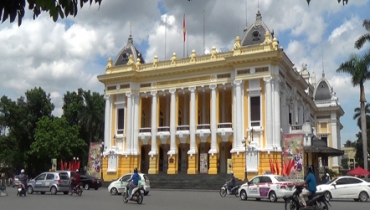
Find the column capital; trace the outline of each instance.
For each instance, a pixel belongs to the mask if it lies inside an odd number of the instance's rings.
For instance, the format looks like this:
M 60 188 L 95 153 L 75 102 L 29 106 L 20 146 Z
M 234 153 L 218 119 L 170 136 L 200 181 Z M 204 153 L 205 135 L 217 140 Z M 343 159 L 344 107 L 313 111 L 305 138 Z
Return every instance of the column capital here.
M 126 96 L 129 98 L 130 98 L 132 94 L 133 93 L 129 92 L 125 94 L 127 95 Z
M 217 88 L 217 85 L 215 84 L 211 84 L 213 85 L 209 85 L 209 88 L 213 90 Z
M 109 100 L 111 96 L 109 95 L 104 95 L 104 99 L 107 100 Z
M 192 93 L 194 93 L 196 89 L 196 87 L 189 87 L 188 90 Z
M 271 77 L 264 77 L 263 79 L 266 83 L 270 83 L 273 78 Z
M 233 82 L 236 86 L 240 86 L 242 82 L 241 80 L 234 80 L 234 82 Z
M 157 95 L 157 91 L 153 91 L 150 93 L 152 96 L 156 96 Z
M 172 94 L 175 94 L 176 90 L 177 89 L 171 89 L 168 91 Z

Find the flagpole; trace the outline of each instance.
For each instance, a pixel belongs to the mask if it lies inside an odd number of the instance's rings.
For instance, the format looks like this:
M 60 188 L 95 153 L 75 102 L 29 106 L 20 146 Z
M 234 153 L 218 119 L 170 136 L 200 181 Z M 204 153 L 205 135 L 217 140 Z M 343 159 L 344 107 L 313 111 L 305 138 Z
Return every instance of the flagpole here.
M 166 40 L 167 26 L 167 15 L 165 18 L 165 40 L 164 55 L 164 60 L 166 60 Z
M 186 34 L 186 23 L 185 14 L 184 12 L 183 21 L 183 58 L 185 58 L 185 48 Z
M 203 10 L 203 54 L 205 54 L 205 10 Z

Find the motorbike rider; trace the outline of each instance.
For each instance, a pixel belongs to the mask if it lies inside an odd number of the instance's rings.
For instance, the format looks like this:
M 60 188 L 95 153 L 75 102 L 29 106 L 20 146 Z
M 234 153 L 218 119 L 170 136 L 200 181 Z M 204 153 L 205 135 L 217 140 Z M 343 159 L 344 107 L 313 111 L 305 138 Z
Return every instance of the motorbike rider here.
M 130 200 L 132 197 L 132 190 L 136 188 L 138 185 L 139 180 L 141 180 L 141 178 L 139 174 L 138 175 L 138 171 L 137 168 L 134 168 L 134 172 L 128 181 L 130 183 L 129 186 L 129 195 L 128 199 Z
M 21 174 L 20 174 L 18 179 L 21 184 L 22 184 L 23 190 L 27 191 L 26 190 L 26 189 L 28 177 L 25 173 L 25 170 L 23 169 L 21 169 Z
M 228 182 L 228 189 L 230 192 L 233 187 L 235 187 L 236 183 L 236 181 L 232 170 L 231 172 L 231 176 L 232 176 L 230 180 Z
M 71 190 L 73 190 L 80 182 L 80 174 L 78 169 L 77 169 L 75 174 L 74 177 L 71 177 L 72 180 L 71 185 Z
M 305 189 L 303 189 L 303 190 L 299 196 L 301 202 L 305 209 L 307 207 L 306 200 L 305 202 L 305 197 L 307 197 L 316 193 L 316 179 L 314 175 L 314 171 L 313 166 L 312 167 L 311 165 L 307 167 L 307 175 L 303 184 L 305 186 L 307 186 L 307 190 Z

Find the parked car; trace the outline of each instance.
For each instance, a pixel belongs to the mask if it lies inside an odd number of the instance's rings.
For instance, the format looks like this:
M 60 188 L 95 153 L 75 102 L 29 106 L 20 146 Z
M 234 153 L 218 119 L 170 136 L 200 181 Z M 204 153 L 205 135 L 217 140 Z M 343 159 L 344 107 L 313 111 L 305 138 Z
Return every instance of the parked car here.
M 19 182 L 19 178 L 18 180 L 19 176 L 20 175 L 15 175 L 12 182 L 12 187 L 15 188 L 13 187 L 18 186 Z
M 39 193 L 44 194 L 47 192 L 51 192 L 51 194 L 57 194 L 58 192 L 62 192 L 67 195 L 69 191 L 69 175 L 65 172 L 44 172 L 32 179 L 28 182 L 28 187 L 27 191 L 30 195 L 34 192 L 41 192 Z
M 125 188 L 128 183 L 128 179 L 131 177 L 132 173 L 130 173 L 122 176 L 117 180 L 116 181 L 112 181 L 108 187 L 108 191 L 113 195 L 122 194 L 120 193 L 124 192 Z M 139 181 L 139 185 L 143 185 L 144 189 L 144 195 L 148 195 L 150 190 L 150 183 L 149 179 L 146 174 L 140 173 L 139 173 L 141 180 Z
M 365 180 L 355 177 L 351 176 L 342 176 L 335 179 L 334 179 L 327 184 L 322 184 L 317 186 L 317 192 L 324 192 L 327 199 L 353 199 L 356 201 L 360 201 L 364 202 L 368 200 L 370 193 L 370 183 L 365 181 Z
M 276 175 L 260 175 L 256 176 L 248 182 L 244 183 L 239 189 L 239 195 L 242 200 L 246 200 L 249 198 L 254 198 L 257 200 L 265 199 L 269 199 L 270 201 L 275 202 L 279 199 L 285 196 L 289 196 L 293 194 L 294 190 L 295 183 L 282 176 Z
M 96 190 L 98 190 L 98 188 L 102 186 L 102 180 L 98 178 L 88 175 L 81 175 L 81 180 L 82 186 L 83 186 L 85 190 L 90 190 L 88 189 L 92 188 Z

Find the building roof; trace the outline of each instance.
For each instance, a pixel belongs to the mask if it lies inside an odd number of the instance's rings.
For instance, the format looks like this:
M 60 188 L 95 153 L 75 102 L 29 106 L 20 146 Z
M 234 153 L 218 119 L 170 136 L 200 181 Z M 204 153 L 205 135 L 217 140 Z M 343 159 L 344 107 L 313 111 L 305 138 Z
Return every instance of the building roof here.
M 266 31 L 269 31 L 272 35 L 273 37 L 273 32 L 271 33 L 266 25 L 262 20 L 262 16 L 259 10 L 256 15 L 256 21 L 249 27 L 244 30 L 245 32 L 243 37 L 241 43 L 242 46 L 255 45 L 263 43 L 265 40 L 265 35 Z
M 126 45 L 118 54 L 113 64 L 113 66 L 124 65 L 128 63 L 130 54 L 131 55 L 133 55 L 134 61 L 135 62 L 137 62 L 138 57 L 140 59 L 140 63 L 144 64 L 145 62 L 145 61 L 142 56 L 142 55 L 138 49 L 134 46 L 133 41 L 132 35 L 130 34 L 128 41 Z
M 333 90 L 329 83 L 325 77 L 325 73 L 323 71 L 322 76 L 322 77 L 315 88 L 314 95 L 314 100 L 317 101 L 326 101 L 330 102 L 331 98 L 332 98 Z
M 304 146 L 304 151 L 308 153 L 317 153 L 328 156 L 340 156 L 344 155 L 344 151 L 329 147 L 325 146 L 317 145 L 314 145 L 310 146 Z

